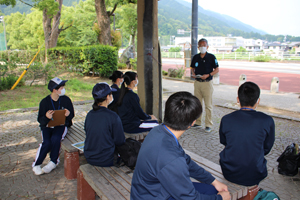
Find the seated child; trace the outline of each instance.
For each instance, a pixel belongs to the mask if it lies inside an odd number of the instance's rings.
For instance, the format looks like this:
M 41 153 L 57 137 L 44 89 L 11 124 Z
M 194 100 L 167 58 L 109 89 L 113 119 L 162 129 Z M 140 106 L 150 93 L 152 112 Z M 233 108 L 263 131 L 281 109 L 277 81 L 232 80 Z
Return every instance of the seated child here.
M 35 175 L 40 175 L 44 173 L 50 173 L 54 169 L 55 169 L 59 162 L 59 154 L 61 143 L 67 133 L 67 127 L 70 127 L 72 124 L 72 120 L 74 116 L 74 110 L 73 105 L 69 97 L 65 95 L 65 83 L 69 80 L 62 80 L 56 77 L 49 81 L 48 88 L 52 93 L 46 97 L 40 102 L 38 116 L 38 121 L 40 124 L 41 132 L 43 141 L 38 150 L 36 156 L 35 160 L 32 165 Z M 55 110 L 61 110 L 64 109 L 66 118 L 65 125 L 62 126 L 48 127 L 48 124 L 52 117 Z M 50 162 L 41 169 L 41 165 L 46 157 L 48 152 L 50 152 Z
M 118 101 L 120 93 L 120 88 L 119 88 L 120 86 L 123 82 L 124 81 L 123 76 L 123 72 L 119 71 L 114 71 L 112 75 L 108 78 L 112 80 L 113 84 L 112 83 L 111 88 L 113 88 L 117 90 L 112 92 L 112 93 L 114 100 L 108 107 L 110 110 L 116 111 L 115 106 L 117 101 Z
M 202 112 L 202 107 L 200 101 L 194 96 L 188 92 L 177 92 L 169 97 L 166 103 L 164 119 L 164 124 L 155 127 L 149 132 L 140 149 L 132 180 L 131 191 L 131 200 L 145 199 L 149 200 L 154 199 L 196 199 L 230 200 L 230 194 L 228 191 L 227 186 L 217 180 L 208 172 L 198 165 L 185 153 L 178 140 L 183 133 L 193 125 Z M 202 182 L 196 183 L 191 181 L 190 176 Z
M 124 76 L 124 82 L 122 83 L 120 95 L 117 104 L 117 112 L 121 119 L 123 126 L 125 132 L 130 133 L 136 133 L 145 132 L 151 130 L 154 126 L 158 125 L 157 118 L 153 115 L 149 115 L 144 112 L 141 107 L 139 101 L 140 101 L 138 96 L 133 90 L 138 84 L 138 78 L 136 72 L 126 72 Z M 126 83 L 127 87 L 124 87 Z M 141 121 L 146 120 L 148 121 Z
M 86 134 L 84 149 L 84 154 L 89 164 L 102 167 L 106 167 L 113 166 L 117 158 L 116 147 L 125 144 L 125 137 L 121 121 L 118 115 L 114 112 L 108 109 L 107 107 L 113 100 L 112 91 L 116 90 L 112 88 L 106 83 L 97 83 L 94 87 L 92 93 L 94 99 L 93 110 L 89 111 L 86 117 L 84 127 Z
M 246 82 L 239 87 L 238 92 L 237 102 L 240 103 L 240 110 L 236 111 L 224 116 L 221 121 L 219 132 L 220 138 L 220 143 L 225 146 L 220 155 L 220 163 L 224 177 L 231 182 L 246 186 L 255 186 L 267 176 L 267 160 L 263 157 L 269 153 L 273 145 L 275 138 L 275 127 L 273 118 L 261 112 L 255 110 L 259 103 L 260 89 L 254 82 Z

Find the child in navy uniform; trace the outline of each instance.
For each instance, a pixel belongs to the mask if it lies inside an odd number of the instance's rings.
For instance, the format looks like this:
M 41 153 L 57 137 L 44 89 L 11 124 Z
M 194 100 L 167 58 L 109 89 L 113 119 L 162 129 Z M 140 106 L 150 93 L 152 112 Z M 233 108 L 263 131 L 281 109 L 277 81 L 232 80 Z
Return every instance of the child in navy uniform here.
M 38 121 L 40 124 L 41 131 L 43 141 L 38 150 L 36 156 L 36 158 L 32 165 L 34 173 L 38 175 L 45 173 L 50 173 L 58 165 L 59 161 L 59 154 L 61 142 L 67 133 L 67 128 L 72 125 L 72 120 L 74 116 L 74 110 L 73 105 L 69 97 L 65 96 L 65 89 L 64 87 L 67 80 L 62 80 L 56 77 L 49 81 L 48 88 L 52 93 L 46 97 L 40 102 L 38 116 Z M 48 127 L 48 124 L 52 117 L 54 110 L 61 110 L 65 110 L 65 117 L 66 115 L 65 125 L 52 127 Z M 48 152 L 50 152 L 50 162 L 45 166 L 41 169 L 41 164 L 42 164 Z
M 267 176 L 267 160 L 263 157 L 269 153 L 274 143 L 275 137 L 275 126 L 273 118 L 261 112 L 255 110 L 259 103 L 260 89 L 254 82 L 246 82 L 239 87 L 237 100 L 240 105 L 241 109 L 224 116 L 221 121 L 219 132 L 220 136 L 220 143 L 225 146 L 220 155 L 220 163 L 224 177 L 228 180 L 234 183 L 246 186 L 252 186 L 256 187 L 257 184 Z
M 155 127 L 149 132 L 142 145 L 138 157 L 132 180 L 131 191 L 131 199 L 136 200 L 145 199 L 149 200 L 164 199 L 172 200 L 176 199 L 223 200 L 230 200 L 230 195 L 228 191 L 227 186 L 217 180 L 208 172 L 198 165 L 185 153 L 178 140 L 183 133 L 189 128 L 194 125 L 196 120 L 202 112 L 200 100 L 188 92 L 177 92 L 169 97 L 166 103 L 164 119 L 164 124 Z M 202 182 L 200 183 L 192 183 L 190 176 Z
M 112 93 L 114 100 L 109 106 L 108 104 L 108 108 L 111 110 L 115 111 L 115 112 L 117 111 L 116 106 L 115 107 L 117 101 L 118 101 L 120 93 L 120 88 L 119 88 L 120 86 L 123 82 L 124 81 L 123 76 L 123 72 L 119 71 L 114 71 L 112 75 L 108 78 L 112 80 L 113 84 L 112 83 L 111 88 L 113 88 L 117 90 L 112 92 Z
M 85 121 L 84 128 L 86 135 L 84 150 L 84 154 L 89 164 L 97 166 L 106 167 L 113 166 L 117 160 L 117 155 L 116 146 L 122 146 L 125 142 L 125 137 L 121 121 L 119 117 L 116 113 L 112 111 L 107 108 L 113 101 L 112 91 L 117 91 L 106 83 L 97 83 L 94 87 L 92 93 L 94 99 L 93 110 L 89 111 L 86 117 Z
M 149 131 L 155 126 L 159 125 L 157 119 L 154 115 L 149 115 L 144 112 L 140 105 L 140 101 L 139 97 L 133 90 L 138 84 L 138 78 L 137 73 L 129 71 L 125 73 L 124 77 L 124 82 L 122 83 L 119 98 L 116 104 L 117 106 L 117 112 L 121 119 L 123 126 L 125 132 L 130 133 L 139 133 Z M 126 88 L 125 83 L 127 86 Z

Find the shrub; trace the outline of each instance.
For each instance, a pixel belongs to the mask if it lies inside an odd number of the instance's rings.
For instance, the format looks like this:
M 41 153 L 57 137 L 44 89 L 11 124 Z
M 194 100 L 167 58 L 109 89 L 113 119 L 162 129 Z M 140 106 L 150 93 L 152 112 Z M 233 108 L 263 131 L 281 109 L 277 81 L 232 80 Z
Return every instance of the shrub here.
M 185 71 L 183 67 L 179 67 L 181 68 L 177 67 L 177 71 L 176 69 L 177 74 L 177 78 L 182 78 L 183 74 L 184 76 L 184 71 Z
M 11 88 L 18 79 L 19 77 L 13 74 L 9 74 L 8 76 L 4 77 L 0 77 L 0 91 L 7 90 Z M 18 86 L 21 86 L 25 84 L 24 79 L 23 79 L 19 82 Z
M 169 52 L 180 52 L 182 48 L 180 47 L 170 47 Z
M 259 62 L 269 62 L 270 61 L 270 57 L 269 56 L 259 55 L 260 56 L 255 56 L 253 59 L 254 61 Z
M 162 71 L 163 76 L 167 76 L 168 74 L 168 72 L 163 70 Z
M 137 58 L 130 58 L 130 65 L 133 70 L 137 70 Z
M 29 80 L 31 80 L 30 86 L 36 81 L 37 81 L 40 79 L 44 80 L 44 84 L 46 85 L 51 78 L 55 77 L 55 72 L 58 72 L 56 66 L 55 68 L 55 64 L 52 62 L 50 62 L 46 64 L 44 64 L 40 62 L 34 62 L 30 67 L 26 75 L 26 79 Z
M 49 57 L 52 60 L 56 60 L 58 64 L 63 66 L 69 69 L 80 72 L 87 75 L 91 73 L 94 75 L 98 75 L 100 76 L 107 77 L 111 75 L 113 71 L 117 70 L 117 60 L 118 56 L 117 52 L 117 48 L 106 45 L 94 45 L 96 46 L 80 47 L 65 47 L 53 48 L 48 50 Z
M 127 67 L 126 63 L 118 63 L 117 66 L 118 69 L 126 69 Z

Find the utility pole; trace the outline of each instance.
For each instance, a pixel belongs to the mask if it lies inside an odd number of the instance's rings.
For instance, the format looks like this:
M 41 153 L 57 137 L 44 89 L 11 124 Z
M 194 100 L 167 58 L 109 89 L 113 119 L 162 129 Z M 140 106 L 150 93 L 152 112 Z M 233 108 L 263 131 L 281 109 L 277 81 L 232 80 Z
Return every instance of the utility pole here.
M 191 41 L 191 58 L 192 60 L 193 56 L 197 54 L 197 50 L 198 44 L 197 45 L 198 27 L 198 0 L 193 0 L 192 3 L 192 24 Z M 192 72 L 191 73 L 192 75 Z

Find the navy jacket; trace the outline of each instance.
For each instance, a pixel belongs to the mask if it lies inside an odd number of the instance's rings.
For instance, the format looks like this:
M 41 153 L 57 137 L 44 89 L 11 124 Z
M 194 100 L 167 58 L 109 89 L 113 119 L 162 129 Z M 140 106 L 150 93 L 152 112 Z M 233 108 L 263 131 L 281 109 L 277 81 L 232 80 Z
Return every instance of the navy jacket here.
M 115 146 L 119 146 L 125 143 L 125 137 L 122 126 L 121 121 L 118 115 L 114 112 L 104 107 L 100 107 L 100 109 L 95 111 L 91 110 L 87 115 L 85 120 L 84 129 L 86 133 L 86 136 L 84 150 L 84 154 L 86 158 L 88 163 L 92 165 L 104 167 L 113 165 Z
M 141 123 L 141 120 L 144 120 L 151 119 L 151 116 L 147 115 L 142 109 L 140 105 L 140 100 L 137 94 L 132 91 L 133 90 L 128 89 L 123 98 L 122 105 L 118 107 L 118 113 L 121 119 L 123 126 L 125 132 L 133 130 L 139 127 Z
M 267 176 L 267 160 L 263 157 L 269 153 L 274 143 L 275 137 L 275 127 L 273 118 L 261 112 L 247 110 L 239 110 L 224 116 L 221 121 L 219 133 L 220 135 L 220 141 L 225 147 L 220 154 L 220 164 L 225 178 L 231 182 L 246 186 L 256 185 Z
M 137 161 L 132 180 L 131 193 L 131 199 L 136 200 L 144 199 L 149 200 L 154 200 L 167 199 L 171 196 L 176 199 L 200 199 L 211 200 L 222 199 L 221 195 L 208 195 L 200 194 L 194 187 L 190 177 L 192 177 L 204 183 L 211 184 L 215 179 L 213 176 L 198 165 L 186 154 L 179 143 L 177 144 L 175 138 L 161 125 L 160 125 L 153 128 L 149 133 L 145 139 L 140 150 Z
M 117 90 L 118 91 L 112 92 L 113 98 L 114 99 L 113 102 L 107 107 L 111 110 L 115 110 L 115 106 L 117 101 L 118 101 L 120 93 L 120 88 L 115 84 L 111 85 L 111 88 L 113 88 Z
M 37 119 L 40 124 L 40 128 L 42 129 L 46 127 L 50 120 L 46 116 L 46 112 L 50 110 L 54 110 L 67 109 L 71 112 L 67 118 L 66 116 L 65 125 L 66 126 L 68 127 L 72 125 L 72 120 L 75 114 L 74 115 L 74 110 L 73 105 L 69 97 L 64 95 L 65 96 L 60 96 L 58 100 L 53 102 L 53 99 L 51 103 L 51 96 L 49 95 L 43 99 L 40 103 L 39 108 L 38 117 Z

